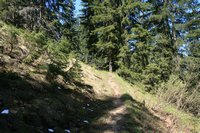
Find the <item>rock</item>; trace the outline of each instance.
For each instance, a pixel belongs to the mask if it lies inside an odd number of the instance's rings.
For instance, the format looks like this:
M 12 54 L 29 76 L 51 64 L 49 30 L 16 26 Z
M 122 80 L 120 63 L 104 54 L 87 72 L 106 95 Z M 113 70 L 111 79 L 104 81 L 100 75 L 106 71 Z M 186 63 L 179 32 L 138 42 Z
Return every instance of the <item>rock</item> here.
M 26 46 L 22 45 L 18 47 L 21 49 L 21 50 L 23 54 L 28 54 L 29 52 L 29 50 Z
M 9 63 L 11 61 L 11 57 L 7 55 L 3 55 L 1 58 L 2 61 L 6 63 Z

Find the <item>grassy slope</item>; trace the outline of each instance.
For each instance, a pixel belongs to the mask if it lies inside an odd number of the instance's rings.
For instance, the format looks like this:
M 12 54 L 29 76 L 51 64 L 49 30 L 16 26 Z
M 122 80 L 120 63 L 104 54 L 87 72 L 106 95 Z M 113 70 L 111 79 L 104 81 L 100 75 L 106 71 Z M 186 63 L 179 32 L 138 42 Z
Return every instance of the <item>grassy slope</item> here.
M 173 105 L 170 105 L 166 103 L 160 99 L 149 93 L 145 92 L 142 86 L 143 85 L 132 85 L 128 83 L 116 74 L 114 73 L 112 74 L 116 83 L 118 83 L 120 90 L 122 96 L 127 96 L 134 100 L 140 108 L 139 109 L 135 108 L 133 102 L 129 101 L 131 100 L 126 100 L 126 102 L 125 103 L 129 110 L 129 117 L 126 118 L 126 121 L 129 121 L 127 129 L 131 127 L 133 123 L 133 121 L 136 121 L 141 124 L 138 128 L 141 129 L 143 128 L 143 131 L 147 131 L 151 129 L 151 128 L 155 128 L 160 129 L 161 132 L 166 132 L 163 130 L 170 130 L 173 132 L 196 132 L 200 131 L 200 119 L 196 118 L 190 114 L 185 113 L 176 109 Z M 109 72 L 96 70 L 86 65 L 82 64 L 83 68 L 86 70 L 90 70 L 90 75 L 94 74 L 102 80 L 93 80 L 88 82 L 86 78 L 86 83 L 93 85 L 91 86 L 98 86 L 94 88 L 97 92 L 101 92 L 105 93 L 105 90 L 109 91 L 107 92 L 108 96 L 112 96 L 113 94 L 112 90 L 110 90 L 109 86 L 106 86 L 109 74 Z M 154 126 L 150 125 L 149 122 L 154 124 Z M 137 116 L 137 118 L 131 117 L 132 116 Z M 104 84 L 103 88 L 100 84 Z M 161 121 L 158 120 L 156 121 L 157 118 L 161 120 Z M 162 124 L 158 123 L 162 121 Z M 140 119 L 141 116 L 145 116 L 141 118 Z M 157 117 L 156 119 L 154 118 Z M 129 130 L 132 131 L 134 130 Z
M 97 99 L 105 100 L 110 99 L 111 101 L 115 101 L 116 99 L 120 99 L 125 105 L 127 109 L 127 112 L 122 115 L 120 113 L 121 117 L 117 122 L 120 126 L 121 125 L 119 130 L 117 131 L 120 132 L 147 132 L 145 131 L 152 132 L 162 132 L 166 131 L 161 122 L 158 118 L 153 116 L 153 115 L 141 102 L 137 101 L 131 93 L 132 92 L 134 92 L 134 88 L 130 86 L 127 82 L 123 80 L 115 74 L 112 74 L 112 76 L 119 87 L 118 87 L 120 95 L 119 97 L 114 96 L 114 90 L 112 90 L 110 84 L 109 86 L 109 81 L 108 77 L 110 76 L 110 72 L 96 70 L 87 65 L 81 63 L 83 70 L 84 80 L 86 84 L 92 85 L 94 90 L 96 97 L 97 95 Z M 107 112 L 120 108 L 121 105 L 115 106 L 114 107 L 112 103 L 111 102 L 110 107 L 106 112 L 96 119 L 91 124 L 90 131 L 95 132 L 103 132 L 109 130 L 112 132 L 113 130 L 109 129 L 109 127 L 113 127 L 108 124 L 108 122 L 105 126 L 104 123 L 106 117 L 111 117 L 107 113 Z
M 15 73 L 18 71 L 22 72 L 25 68 L 30 66 L 23 65 L 23 69 L 18 70 L 14 68 L 16 72 L 4 71 L 6 70 L 0 72 L 0 110 L 7 108 L 10 110 L 10 114 L 6 115 L 0 115 L 0 132 L 19 132 L 17 133 L 26 132 L 46 132 L 49 127 L 59 133 L 63 133 L 65 129 L 69 129 L 73 132 L 99 132 L 108 131 L 109 125 L 102 124 L 99 120 L 108 114 L 106 113 L 118 107 L 113 106 L 113 101 L 119 97 L 114 97 L 114 92 L 108 84 L 108 79 L 109 73 L 104 71 L 98 71 L 82 63 L 81 62 L 84 77 L 81 77 L 83 81 L 79 81 L 70 79 L 68 83 L 62 83 L 61 78 L 59 82 L 49 83 L 45 78 L 44 73 L 37 73 L 37 71 L 32 71 L 31 74 L 25 75 L 19 73 Z M 137 86 L 132 86 L 115 74 L 112 74 L 113 78 L 119 86 L 121 95 L 120 98 L 126 106 L 128 113 L 124 114 L 118 122 L 121 126 L 119 131 L 124 132 L 165 132 L 169 129 L 166 128 L 165 120 L 160 119 L 163 117 L 167 118 L 172 115 L 175 115 L 178 121 L 176 125 L 176 129 L 185 132 L 195 132 L 199 131 L 199 126 L 198 128 L 199 121 L 190 115 L 177 110 L 172 106 L 168 105 L 158 110 L 157 115 L 150 109 L 159 103 L 155 97 L 147 93 Z M 90 122 L 85 124 L 84 120 Z M 58 87 L 62 87 L 61 91 Z
M 176 109 L 176 107 L 167 103 L 161 99 L 156 97 L 154 96 L 156 95 L 151 95 L 151 94 L 144 91 L 143 87 L 137 87 L 141 85 L 138 85 L 132 86 L 125 81 L 117 75 L 115 73 L 116 79 L 123 87 L 123 91 L 128 93 L 140 102 L 146 103 L 145 105 L 148 109 L 152 110 L 152 109 L 156 108 L 158 109 L 153 112 L 158 112 L 159 115 L 162 120 L 163 116 L 166 120 L 167 119 L 169 115 L 170 119 L 174 119 L 172 125 L 173 123 L 173 128 L 176 128 L 177 132 L 196 132 L 200 131 L 200 119 L 195 117 L 191 114 L 186 113 Z M 127 89 L 124 89 L 125 88 Z
M 169 105 L 152 95 L 143 91 L 142 86 L 139 87 L 131 85 L 125 81 L 116 74 L 112 74 L 113 80 L 118 86 L 119 97 L 114 96 L 115 92 L 108 83 L 110 74 L 105 71 L 100 71 L 82 63 L 81 62 L 83 76 L 81 81 L 70 77 L 63 79 L 64 78 L 60 75 L 52 82 L 46 79 L 48 65 L 43 64 L 39 65 L 32 65 L 20 62 L 14 64 L 6 65 L 3 67 L 0 66 L 0 112 L 5 109 L 9 109 L 9 114 L 0 114 L 0 132 L 5 133 L 9 133 L 13 132 L 18 133 L 40 133 L 47 132 L 48 127 L 54 129 L 56 133 L 63 133 L 65 129 L 69 129 L 72 132 L 102 132 L 107 130 L 111 125 L 101 123 L 105 117 L 109 117 L 107 113 L 112 110 L 119 108 L 113 105 L 113 101 L 120 99 L 127 108 L 127 113 L 121 114 L 122 118 L 116 122 L 121 126 L 119 131 L 124 132 L 167 132 L 167 126 L 171 121 L 172 118 L 176 118 L 176 130 L 187 132 L 195 132 L 200 131 L 200 123 L 199 119 L 180 111 L 176 110 L 173 106 Z M 0 41 L 1 45 L 8 46 L 5 42 L 9 37 L 8 30 L 13 31 L 13 28 L 16 30 L 19 42 L 16 46 L 15 52 L 18 53 L 18 45 L 24 45 L 31 51 L 34 47 L 35 43 L 31 43 L 29 39 L 23 39 L 30 33 L 26 31 L 16 29 L 5 24 L 1 24 Z M 6 60 L 6 64 L 15 59 L 5 56 Z M 160 108 L 153 112 L 152 109 L 158 106 Z M 170 120 L 166 122 L 166 118 L 170 118 Z

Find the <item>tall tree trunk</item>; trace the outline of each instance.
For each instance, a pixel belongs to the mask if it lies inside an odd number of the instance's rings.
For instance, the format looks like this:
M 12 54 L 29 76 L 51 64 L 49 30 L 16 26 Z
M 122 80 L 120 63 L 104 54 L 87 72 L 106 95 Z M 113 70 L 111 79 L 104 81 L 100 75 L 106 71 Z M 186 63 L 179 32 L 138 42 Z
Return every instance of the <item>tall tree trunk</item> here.
M 171 38 L 174 50 L 175 51 L 173 51 L 175 55 L 177 55 L 177 51 L 178 47 L 176 42 L 177 40 L 176 35 L 175 22 L 174 23 L 175 19 L 173 15 L 172 18 L 172 38 Z
M 41 0 L 40 3 L 41 1 L 40 6 L 40 14 L 39 12 L 40 16 L 39 15 L 40 19 L 39 22 L 41 27 L 42 23 L 42 20 L 45 13 L 46 13 L 44 7 L 45 9 L 45 0 Z
M 109 60 L 109 72 L 112 72 L 113 69 L 112 64 L 112 54 L 110 49 L 109 54 L 109 58 L 108 56 Z
M 174 67 L 175 71 L 175 72 L 179 72 L 180 70 L 180 57 L 178 55 L 178 48 L 176 40 L 177 41 L 176 35 L 175 22 L 174 23 L 175 19 L 173 14 L 172 19 L 172 38 L 171 38 L 173 46 L 174 54 L 175 58 L 174 56 L 175 69 Z

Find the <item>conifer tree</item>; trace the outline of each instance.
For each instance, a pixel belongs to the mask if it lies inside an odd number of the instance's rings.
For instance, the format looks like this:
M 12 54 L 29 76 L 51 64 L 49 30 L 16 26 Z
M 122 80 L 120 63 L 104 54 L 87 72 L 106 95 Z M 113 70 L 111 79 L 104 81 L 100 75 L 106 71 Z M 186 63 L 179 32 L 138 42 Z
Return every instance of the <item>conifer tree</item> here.
M 189 1 L 187 7 L 188 7 L 186 11 L 185 9 L 186 15 L 186 17 L 185 15 L 187 22 L 183 26 L 185 33 L 185 41 L 189 48 L 188 55 L 186 58 L 187 65 L 186 72 L 186 80 L 188 84 L 188 89 L 192 89 L 193 88 L 198 89 L 198 91 L 200 91 L 200 87 L 198 83 L 199 83 L 200 79 L 200 73 L 199 75 L 200 67 L 200 39 L 199 41 L 200 35 L 200 12 L 199 7 L 200 3 L 196 0 L 192 0 L 194 1 Z
M 94 16 L 91 17 L 92 21 L 95 26 L 95 29 L 91 33 L 97 35 L 98 39 L 97 43 L 95 45 L 98 50 L 99 51 L 96 51 L 101 53 L 101 57 L 105 59 L 105 63 L 109 63 L 108 64 L 109 71 L 112 71 L 113 69 L 114 58 L 117 50 L 118 50 L 118 39 L 116 35 L 116 25 L 117 25 L 115 21 L 115 14 L 116 10 L 114 8 L 113 3 L 109 0 L 106 0 L 102 1 L 95 1 L 94 0 L 92 9 L 94 10 Z
M 89 59 L 89 63 L 92 60 L 98 67 L 103 69 L 108 68 L 116 70 L 119 74 L 127 79 L 131 82 L 142 80 L 150 89 L 154 88 L 159 84 L 168 80 L 170 75 L 183 73 L 183 70 L 181 62 L 188 59 L 183 58 L 183 53 L 180 52 L 180 47 L 186 44 L 190 49 L 190 58 L 194 54 L 198 46 L 197 44 L 199 40 L 198 15 L 198 0 L 176 0 L 172 1 L 168 0 L 148 0 L 144 1 L 134 0 L 136 1 L 128 0 L 119 0 L 115 1 L 109 0 L 96 0 L 92 1 L 88 0 L 84 0 L 85 8 L 84 8 L 82 21 L 85 29 L 87 29 L 87 35 L 86 39 L 89 55 L 96 59 Z
M 97 35 L 90 33 L 94 30 L 94 26 L 92 22 L 91 18 L 94 14 L 92 7 L 93 0 L 82 0 L 82 4 L 83 8 L 81 11 L 82 13 L 80 17 L 80 28 L 82 29 L 81 32 L 83 32 L 81 38 L 80 37 L 81 42 L 81 46 L 83 49 L 81 50 L 86 49 L 83 51 L 88 51 L 84 53 L 82 51 L 81 53 L 83 57 L 84 55 L 86 63 L 93 63 L 96 57 L 97 50 L 95 45 L 94 45 L 97 41 Z M 84 42 L 85 40 L 85 44 Z
M 150 35 L 149 32 L 146 27 L 145 22 L 145 18 L 148 17 L 149 9 L 150 5 L 148 3 L 137 1 L 135 2 L 130 1 L 124 2 L 120 10 L 122 11 L 120 12 L 122 19 L 122 24 L 121 22 L 122 28 L 122 39 L 123 41 L 122 46 L 120 49 L 120 54 L 118 55 L 119 59 L 118 63 L 119 65 L 118 73 L 125 78 L 132 82 L 139 80 L 141 80 L 143 71 L 148 64 L 148 56 L 150 55 L 149 50 L 150 45 L 148 43 L 150 39 Z

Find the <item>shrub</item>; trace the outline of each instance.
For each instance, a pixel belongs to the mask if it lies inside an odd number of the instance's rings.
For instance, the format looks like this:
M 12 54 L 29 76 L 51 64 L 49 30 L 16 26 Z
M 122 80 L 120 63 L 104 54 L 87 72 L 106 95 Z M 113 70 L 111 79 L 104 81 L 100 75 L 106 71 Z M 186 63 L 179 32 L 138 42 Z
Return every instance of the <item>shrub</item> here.
M 198 89 L 188 89 L 185 83 L 178 78 L 178 76 L 172 75 L 171 75 L 169 80 L 166 82 L 161 84 L 161 87 L 158 88 L 156 92 L 157 96 L 160 98 L 164 99 L 166 102 L 174 104 L 178 109 L 187 111 L 192 113 L 195 115 L 200 115 L 200 109 L 199 111 L 200 105 L 200 93 L 196 90 Z

